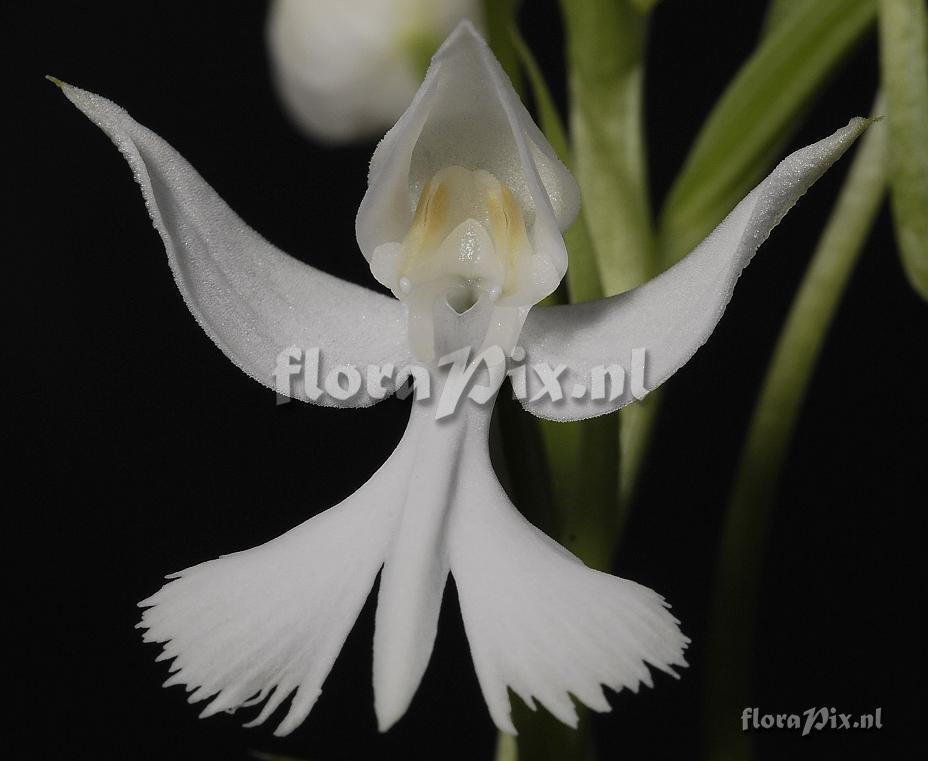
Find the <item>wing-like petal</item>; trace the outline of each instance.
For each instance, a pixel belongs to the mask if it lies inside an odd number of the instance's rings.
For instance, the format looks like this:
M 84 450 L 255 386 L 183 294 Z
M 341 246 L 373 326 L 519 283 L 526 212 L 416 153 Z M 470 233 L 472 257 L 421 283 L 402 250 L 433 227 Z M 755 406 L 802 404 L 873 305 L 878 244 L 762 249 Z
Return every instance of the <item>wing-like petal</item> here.
M 339 365 L 360 366 L 406 363 L 410 355 L 407 345 L 405 308 L 399 302 L 310 267 L 275 248 L 244 223 L 182 157 L 156 134 L 134 121 L 121 107 L 95 94 L 64 84 L 60 85 L 68 99 L 109 136 L 129 164 L 142 191 L 152 222 L 163 239 L 173 276 L 190 311 L 206 333 L 241 370 L 263 384 L 275 389 L 274 375 L 280 353 L 293 346 L 305 351 L 320 348 L 320 378 Z M 315 402 L 327 406 L 366 406 L 378 402 L 362 389 L 360 393 L 342 402 L 324 393 Z M 289 395 L 307 400 L 302 381 L 294 377 Z
M 537 416 L 553 420 L 578 420 L 605 414 L 634 401 L 633 391 L 653 390 L 684 365 L 712 333 L 730 299 L 738 276 L 776 225 L 807 189 L 846 151 L 869 123 L 859 117 L 829 137 L 789 155 L 729 215 L 692 253 L 658 277 L 630 291 L 599 301 L 564 306 L 536 307 L 530 312 L 519 341 L 527 351 L 527 362 L 565 368 L 559 376 L 563 396 L 544 392 L 536 372 L 528 370 L 528 391 L 522 406 Z M 597 387 L 596 381 L 611 366 L 622 368 Z M 608 398 L 624 377 L 624 388 L 612 399 Z M 644 368 L 636 379 L 635 365 Z

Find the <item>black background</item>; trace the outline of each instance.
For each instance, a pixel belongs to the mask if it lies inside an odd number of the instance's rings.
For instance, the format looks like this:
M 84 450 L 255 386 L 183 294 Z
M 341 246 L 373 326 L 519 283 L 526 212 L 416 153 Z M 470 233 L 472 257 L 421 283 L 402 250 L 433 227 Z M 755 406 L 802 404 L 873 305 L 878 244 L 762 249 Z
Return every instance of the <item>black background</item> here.
M 105 137 L 41 77 L 47 72 L 111 98 L 178 148 L 246 221 L 284 250 L 357 283 L 373 283 L 354 242 L 353 222 L 372 145 L 331 150 L 310 144 L 289 126 L 270 90 L 262 33 L 264 3 L 151 3 L 22 5 L 5 25 L 13 58 L 6 70 L 7 181 L 14 204 L 6 221 L 8 409 L 7 548 L 13 642 L 5 655 L 15 672 L 9 720 L 20 758 L 243 760 L 251 748 L 316 759 L 490 759 L 495 735 L 472 672 L 453 589 L 449 587 L 432 664 L 407 716 L 385 737 L 376 733 L 370 680 L 373 608 L 369 601 L 305 726 L 283 741 L 226 715 L 200 722 L 178 688 L 160 689 L 167 670 L 139 640 L 135 603 L 159 587 L 164 573 L 272 538 L 353 492 L 391 452 L 403 429 L 407 407 L 394 400 L 363 411 L 339 411 L 294 404 L 276 408 L 272 394 L 234 369 L 195 326 L 173 285 L 161 246 L 124 162 Z M 877 733 L 757 733 L 760 759 L 915 757 L 910 738 L 925 706 L 915 688 L 923 671 L 923 574 L 925 309 L 902 278 L 885 209 L 849 288 L 811 388 L 775 512 L 762 595 L 756 704 L 765 712 L 796 712 L 822 705 L 860 713 L 882 705 L 885 728 Z M 614 711 L 594 724 L 604 759 L 690 759 L 698 754 L 702 644 L 715 544 L 732 469 L 771 345 L 849 162 L 846 158 L 791 212 L 744 276 L 713 339 L 671 382 L 641 497 L 616 559 L 616 570 L 667 595 L 693 642 L 683 680 L 657 677 L 655 690 L 613 696 Z M 659 204 L 704 116 L 758 37 L 762 3 L 663 1 L 655 13 L 648 65 L 647 113 L 655 205 Z M 871 37 L 820 99 L 791 144 L 794 148 L 820 138 L 869 109 L 876 84 L 876 44 Z M 527 0 L 522 25 L 561 98 L 563 86 L 560 28 L 554 3 Z

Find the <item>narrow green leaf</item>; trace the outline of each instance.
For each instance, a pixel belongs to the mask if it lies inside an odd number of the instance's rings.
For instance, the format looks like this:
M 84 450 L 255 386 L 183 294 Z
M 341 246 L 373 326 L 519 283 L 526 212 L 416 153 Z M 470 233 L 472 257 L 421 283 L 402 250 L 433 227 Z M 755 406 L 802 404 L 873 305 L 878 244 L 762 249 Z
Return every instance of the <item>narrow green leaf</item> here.
M 671 190 L 661 216 L 658 250 L 660 270 L 674 264 L 702 240 L 767 172 L 800 115 L 826 82 L 828 77 L 870 29 L 876 17 L 876 0 L 793 0 L 731 83 L 703 126 L 681 172 Z
M 928 11 L 923 0 L 880 0 L 880 24 L 882 81 L 886 94 L 890 139 L 891 194 L 897 241 L 906 274 L 912 286 L 922 298 L 928 300 Z
M 847 284 L 886 192 L 887 166 L 887 131 L 883 123 L 871 125 L 857 152 L 846 181 L 802 281 L 777 344 L 758 399 L 732 487 L 720 546 L 712 612 L 707 641 L 707 674 L 705 698 L 707 758 L 711 761 L 748 761 L 751 757 L 750 737 L 742 731 L 738 718 L 745 706 L 753 705 L 750 685 L 755 658 L 755 616 L 767 534 L 778 481 L 816 362 Z M 873 113 L 881 112 L 879 99 Z

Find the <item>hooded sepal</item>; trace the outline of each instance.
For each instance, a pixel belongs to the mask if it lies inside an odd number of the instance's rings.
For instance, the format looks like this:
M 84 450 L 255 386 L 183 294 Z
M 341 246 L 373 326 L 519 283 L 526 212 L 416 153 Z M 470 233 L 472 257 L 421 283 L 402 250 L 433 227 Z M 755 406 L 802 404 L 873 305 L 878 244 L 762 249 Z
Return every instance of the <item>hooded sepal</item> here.
M 358 243 L 376 278 L 419 314 L 428 314 L 434 301 L 442 298 L 458 283 L 470 286 L 502 307 L 530 307 L 556 289 L 567 268 L 567 255 L 562 234 L 579 210 L 579 193 L 576 183 L 524 108 L 497 60 L 471 23 L 462 22 L 439 49 L 413 102 L 376 149 L 371 162 L 368 189 L 359 209 L 356 225 Z M 430 347 L 412 346 L 421 360 L 431 359 Z

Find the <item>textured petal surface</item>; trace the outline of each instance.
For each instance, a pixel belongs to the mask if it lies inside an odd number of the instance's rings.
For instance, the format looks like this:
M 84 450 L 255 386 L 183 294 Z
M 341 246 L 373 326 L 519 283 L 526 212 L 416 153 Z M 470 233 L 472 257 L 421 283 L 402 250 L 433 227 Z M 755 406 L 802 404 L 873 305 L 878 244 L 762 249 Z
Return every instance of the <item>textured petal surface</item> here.
M 476 380 L 491 390 L 488 403 L 476 404 L 466 397 L 452 417 L 435 419 L 443 388 L 439 387 L 428 405 L 415 406 L 407 430 L 393 455 L 366 485 L 348 499 L 270 543 L 183 570 L 142 605 L 146 641 L 165 643 L 161 660 L 174 659 L 167 685 L 186 684 L 192 702 L 211 699 L 201 717 L 265 702 L 250 726 L 264 722 L 293 695 L 276 734 L 288 734 L 307 717 L 381 567 L 374 640 L 374 708 L 382 731 L 389 728 L 407 711 L 431 657 L 449 568 L 457 583 L 464 623 L 480 683 L 494 722 L 504 731 L 515 732 L 509 717 L 508 686 L 531 705 L 535 698 L 566 724 L 577 723 L 570 695 L 598 711 L 610 710 L 600 684 L 617 690 L 650 682 L 648 664 L 669 672 L 683 663 L 682 652 L 687 642 L 660 597 L 642 586 L 590 569 L 524 519 L 508 501 L 493 472 L 487 446 L 493 396 L 501 381 L 478 373 Z
M 401 502 L 402 482 L 391 476 L 398 463 L 391 458 L 366 485 L 347 500 L 265 545 L 200 564 L 177 574 L 160 591 L 139 605 L 148 606 L 139 626 L 146 629 L 144 640 L 165 643 L 161 659 L 175 658 L 166 685 L 187 685 L 191 703 L 212 697 L 201 717 L 265 701 L 262 709 L 249 726 L 263 723 L 293 693 L 293 699 L 275 734 L 286 735 L 307 717 L 337 656 L 366 599 L 386 555 L 396 508 Z
M 336 143 L 384 133 L 392 125 L 412 100 L 420 81 L 420 48 L 432 41 L 436 47 L 462 18 L 478 19 L 481 11 L 479 0 L 324 0 L 274 0 L 269 13 L 267 33 L 268 47 L 278 92 L 293 120 L 311 136 Z
M 560 233 L 574 218 L 579 207 L 579 191 L 574 181 L 519 100 L 503 70 L 480 35 L 469 22 L 462 22 L 436 53 L 426 77 L 409 108 L 382 140 L 372 158 L 368 189 L 357 215 L 357 237 L 361 250 L 370 261 L 379 246 L 401 243 L 410 227 L 418 198 L 425 184 L 440 169 L 453 165 L 488 171 L 513 191 L 524 211 L 532 247 L 537 257 L 536 278 L 537 290 L 553 291 L 566 269 L 566 250 Z
M 673 674 L 674 666 L 686 666 L 682 653 L 688 642 L 660 595 L 640 585 L 591 569 L 524 519 L 509 502 L 492 471 L 486 446 L 468 445 L 460 466 L 467 487 L 459 492 L 448 526 L 448 547 L 451 569 L 458 591 L 466 631 L 481 688 L 493 720 L 501 731 L 516 734 L 510 716 L 509 687 L 531 708 L 539 700 L 556 718 L 573 727 L 578 722 L 571 696 L 598 712 L 611 710 L 600 686 L 637 691 L 639 684 L 652 685 L 648 665 Z
M 569 306 L 535 307 L 528 316 L 520 340 L 528 355 L 527 362 L 567 367 L 560 378 L 564 394 L 559 401 L 547 394 L 532 402 L 541 385 L 533 372 L 528 372 L 529 388 L 523 406 L 535 415 L 552 420 L 578 420 L 607 413 L 634 401 L 631 378 L 633 349 L 645 349 L 643 387 L 649 391 L 664 382 L 686 362 L 710 336 L 728 304 L 738 277 L 770 232 L 809 187 L 848 149 L 869 123 L 855 118 L 844 128 L 825 139 L 791 154 L 731 212 L 713 233 L 689 255 L 661 275 L 635 289 L 606 299 Z M 592 400 L 590 394 L 575 399 L 571 392 L 580 386 L 590 392 L 594 368 L 617 364 L 627 372 L 624 390 L 614 399 Z
M 467 489 L 457 467 L 467 430 L 479 429 L 484 448 L 492 406 L 468 407 L 470 413 L 439 421 L 435 415 L 443 391 L 439 385 L 428 402 L 415 403 L 405 434 L 389 459 L 367 483 L 348 499 L 271 542 L 192 567 L 172 576 L 169 583 L 140 605 L 147 607 L 142 620 L 146 641 L 166 643 L 161 659 L 175 658 L 167 684 L 185 684 L 191 692 L 191 702 L 212 698 L 202 717 L 266 701 L 252 725 L 262 723 L 296 691 L 277 733 L 288 734 L 307 717 L 379 570 L 383 568 L 377 607 L 374 647 L 375 707 L 382 730 L 389 727 L 405 713 L 431 657 L 448 569 L 446 521 L 457 492 Z M 461 316 L 446 306 L 442 334 L 455 342 L 450 350 L 468 341 L 470 324 L 483 322 L 471 312 Z
M 454 494 L 462 487 L 457 464 L 464 441 L 461 428 L 466 422 L 463 415 L 443 423 L 435 421 L 433 405 L 415 405 L 403 441 L 415 465 L 408 471 L 404 504 L 393 535 L 380 583 L 375 624 L 373 677 L 376 714 L 381 731 L 386 731 L 405 714 L 426 670 L 434 645 L 442 599 L 449 569 L 445 537 L 448 509 Z
M 449 380 L 449 374 L 435 368 L 429 401 L 414 403 L 407 428 L 393 458 L 410 464 L 404 468 L 399 464 L 392 469 L 393 477 L 404 484 L 402 503 L 391 538 L 380 583 L 375 624 L 373 670 L 375 709 L 381 731 L 386 731 L 405 714 L 426 670 L 434 645 L 443 594 L 449 570 L 447 531 L 448 517 L 460 494 L 471 487 L 459 464 L 467 458 L 466 448 L 486 446 L 493 399 L 502 381 L 501 376 L 493 387 L 486 372 L 476 367 L 470 384 L 459 385 Z M 447 305 L 438 309 L 437 332 L 442 355 L 474 345 L 485 330 L 486 315 L 493 311 L 491 305 L 478 304 L 460 315 Z M 492 387 L 486 404 L 476 405 L 462 398 L 455 414 L 440 419 L 437 414 L 445 398 L 462 388 L 465 395 L 478 382 Z
M 320 378 L 338 365 L 404 364 L 408 357 L 405 309 L 398 301 L 311 268 L 277 249 L 248 227 L 178 153 L 158 136 L 132 119 L 122 108 L 101 97 L 68 85 L 61 85 L 66 96 L 109 136 L 128 162 L 141 189 L 152 220 L 164 243 L 172 271 L 188 308 L 207 334 L 239 368 L 258 381 L 274 389 L 273 377 L 279 352 L 294 345 L 302 350 L 320 348 Z M 323 393 L 316 402 L 328 406 L 366 406 L 378 401 L 362 391 L 344 402 Z M 304 383 L 293 381 L 291 395 L 305 400 Z

